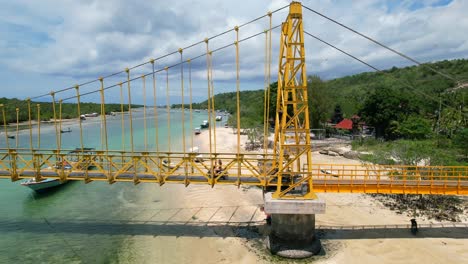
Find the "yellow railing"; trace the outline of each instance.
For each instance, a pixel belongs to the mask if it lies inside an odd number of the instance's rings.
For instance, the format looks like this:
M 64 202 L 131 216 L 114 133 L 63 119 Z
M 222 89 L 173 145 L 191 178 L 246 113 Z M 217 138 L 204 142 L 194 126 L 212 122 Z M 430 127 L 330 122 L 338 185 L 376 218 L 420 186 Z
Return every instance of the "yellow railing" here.
M 277 169 L 271 167 L 273 156 L 269 154 L 247 154 L 217 153 L 189 154 L 185 153 L 149 152 L 97 151 L 93 153 L 67 153 L 66 149 L 59 153 L 55 150 L 44 150 L 31 152 L 27 149 L 11 150 L 0 150 L 0 177 L 15 180 L 27 178 L 55 178 L 63 180 L 106 181 L 110 183 L 124 181 L 137 183 L 146 182 L 162 184 L 166 183 L 193 184 L 206 184 L 214 186 L 215 184 L 252 185 L 263 187 L 277 187 Z M 312 174 L 313 192 L 388 193 L 425 194 L 449 194 L 468 195 L 468 168 L 464 166 L 410 166 L 363 164 L 353 165 L 311 164 L 311 171 L 283 171 L 282 184 L 285 188 L 293 183 L 297 183 Z M 307 186 L 306 182 L 299 187 L 295 187 L 297 192 L 306 191 Z

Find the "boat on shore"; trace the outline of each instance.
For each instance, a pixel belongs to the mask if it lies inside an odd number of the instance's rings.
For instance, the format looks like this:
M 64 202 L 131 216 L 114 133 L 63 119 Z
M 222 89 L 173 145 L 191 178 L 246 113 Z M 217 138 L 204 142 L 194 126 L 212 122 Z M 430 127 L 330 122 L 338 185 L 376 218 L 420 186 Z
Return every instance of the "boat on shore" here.
M 190 148 L 188 152 L 191 153 L 195 154 L 195 156 L 194 161 L 198 163 L 204 161 L 203 156 L 202 154 L 199 154 L 199 147 L 192 147 L 194 148 Z
M 194 134 L 197 135 L 201 134 L 201 129 L 202 128 L 198 127 L 194 129 Z
M 204 120 L 202 124 L 199 126 L 202 128 L 208 128 L 209 126 L 209 122 L 206 120 Z
M 176 165 L 174 163 L 170 162 L 167 160 L 163 160 L 162 163 L 162 165 L 170 169 L 172 169 L 176 167 Z

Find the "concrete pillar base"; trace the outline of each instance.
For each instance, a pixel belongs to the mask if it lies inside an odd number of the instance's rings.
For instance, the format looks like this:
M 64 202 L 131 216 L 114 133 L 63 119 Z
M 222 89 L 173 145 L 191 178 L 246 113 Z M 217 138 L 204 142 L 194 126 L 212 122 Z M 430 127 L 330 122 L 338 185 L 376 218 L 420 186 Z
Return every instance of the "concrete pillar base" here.
M 318 254 L 321 250 L 321 244 L 315 235 L 315 213 L 325 213 L 325 202 L 322 200 L 306 200 L 294 199 L 284 200 L 271 198 L 271 193 L 265 194 L 265 212 L 271 216 L 271 232 L 265 242 L 268 249 L 273 254 L 288 258 L 306 258 Z
M 268 250 L 273 254 L 286 258 L 298 259 L 307 258 L 311 257 L 318 254 L 321 250 L 322 246 L 321 245 L 320 240 L 314 237 L 311 241 L 306 242 L 296 241 L 285 241 L 274 236 L 270 234 L 265 240 L 265 244 Z

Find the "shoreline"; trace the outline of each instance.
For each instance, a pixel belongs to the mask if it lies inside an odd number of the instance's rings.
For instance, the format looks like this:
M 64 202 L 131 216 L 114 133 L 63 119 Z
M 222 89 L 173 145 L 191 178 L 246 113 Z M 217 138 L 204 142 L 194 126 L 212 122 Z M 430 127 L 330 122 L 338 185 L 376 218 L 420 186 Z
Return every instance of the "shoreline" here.
M 213 188 L 202 185 L 190 185 L 186 188 L 180 185 L 171 185 L 160 188 L 149 186 L 143 195 L 147 198 L 154 196 L 155 189 L 163 195 L 169 208 L 186 208 L 168 220 L 167 224 L 174 227 L 176 236 L 144 236 L 129 238 L 126 244 L 137 251 L 131 261 L 142 263 L 162 262 L 169 263 L 192 262 L 215 263 L 269 263 L 283 260 L 271 255 L 263 248 L 262 239 L 267 231 L 263 223 L 265 216 L 257 210 L 263 204 L 262 191 L 258 188 L 240 186 L 217 185 Z M 468 262 L 468 236 L 459 235 L 457 228 L 427 228 L 427 226 L 447 226 L 447 223 L 418 218 L 418 224 L 425 226 L 416 237 L 410 234 L 409 227 L 411 217 L 390 210 L 380 202 L 368 195 L 360 194 L 319 193 L 318 196 L 326 201 L 327 208 L 325 214 L 316 216 L 317 233 L 324 247 L 325 256 L 316 256 L 309 260 L 319 263 L 375 263 L 378 259 L 380 263 L 397 263 L 420 262 L 432 263 L 447 262 Z M 232 128 L 216 127 L 216 152 L 237 152 L 237 137 L 232 132 Z M 335 163 L 360 164 L 361 161 L 324 155 L 315 150 L 312 155 L 313 162 L 326 163 Z M 202 225 L 200 237 L 184 236 L 184 228 L 170 222 L 178 220 L 180 215 L 188 226 Z M 200 152 L 209 152 L 209 134 L 206 129 L 201 134 L 194 137 L 194 147 L 199 147 Z M 245 229 L 240 228 L 238 224 L 228 224 L 233 218 L 246 221 L 250 217 L 258 223 Z M 167 244 L 176 251 L 149 250 Z M 246 153 L 244 148 L 247 136 L 241 134 L 241 152 Z M 154 221 L 161 218 L 147 213 L 145 221 Z M 251 232 L 251 238 L 234 234 L 237 232 Z M 229 228 L 219 224 L 219 222 L 227 221 Z M 460 224 L 468 225 L 466 217 Z M 128 260 L 124 253 L 120 259 Z M 247 153 L 264 153 L 260 150 Z M 198 244 L 197 249 L 193 248 L 193 244 Z M 295 262 L 289 259 L 284 262 Z

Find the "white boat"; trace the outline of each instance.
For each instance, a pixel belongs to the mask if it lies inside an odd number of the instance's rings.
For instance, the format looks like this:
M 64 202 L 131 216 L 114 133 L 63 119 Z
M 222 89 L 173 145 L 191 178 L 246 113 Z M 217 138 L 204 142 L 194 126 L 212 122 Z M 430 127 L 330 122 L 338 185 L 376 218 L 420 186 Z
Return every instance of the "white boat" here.
M 94 148 L 76 148 L 76 149 L 68 153 L 69 157 L 65 160 L 59 161 L 54 165 L 46 169 L 65 170 L 70 170 L 74 169 L 83 170 L 89 170 L 94 168 L 95 166 L 93 163 L 95 157 L 83 158 L 79 155 L 87 154 L 88 155 L 94 155 L 95 153 Z M 37 183 L 34 177 L 25 181 L 20 185 L 28 187 L 37 192 L 49 189 L 63 184 L 68 181 L 63 181 L 63 182 L 57 179 L 46 178 Z
M 99 114 L 95 112 L 93 113 L 89 113 L 85 114 L 85 117 L 95 117 L 99 116 Z
M 202 124 L 199 126 L 202 128 L 208 128 L 209 126 L 209 122 L 206 120 L 204 120 Z
M 163 160 L 162 163 L 162 165 L 170 169 L 172 169 L 176 167 L 176 166 L 175 164 L 171 162 L 169 164 L 168 160 Z
M 197 162 L 202 162 L 204 161 L 203 156 L 202 154 L 199 154 L 199 147 L 194 147 L 189 149 L 189 153 L 192 153 L 197 154 L 195 157 L 194 161 Z
M 63 181 L 62 183 L 59 179 L 55 179 L 47 178 L 39 182 L 36 182 L 35 178 L 33 178 L 25 181 L 20 184 L 24 186 L 28 187 L 37 192 L 38 192 L 58 186 L 66 183 L 68 181 Z
M 202 128 L 198 127 L 194 129 L 194 134 L 197 135 L 201 134 L 201 129 Z
M 219 115 L 217 116 L 216 117 L 216 121 L 221 121 L 223 117 Z

